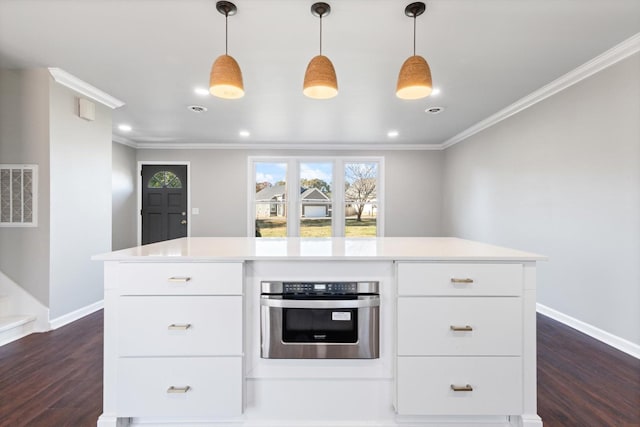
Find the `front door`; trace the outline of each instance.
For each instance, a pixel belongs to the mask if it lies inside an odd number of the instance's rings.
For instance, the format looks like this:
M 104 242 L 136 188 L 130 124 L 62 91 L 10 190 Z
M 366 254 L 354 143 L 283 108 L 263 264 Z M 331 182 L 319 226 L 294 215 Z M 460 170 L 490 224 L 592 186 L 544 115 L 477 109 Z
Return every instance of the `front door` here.
M 187 165 L 142 165 L 142 172 L 142 245 L 187 236 Z

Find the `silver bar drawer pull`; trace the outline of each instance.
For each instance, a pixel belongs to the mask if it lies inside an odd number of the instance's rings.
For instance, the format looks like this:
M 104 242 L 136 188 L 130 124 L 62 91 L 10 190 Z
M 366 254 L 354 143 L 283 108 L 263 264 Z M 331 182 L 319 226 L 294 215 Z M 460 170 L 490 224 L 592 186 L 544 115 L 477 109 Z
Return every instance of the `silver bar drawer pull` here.
M 169 277 L 168 280 L 170 282 L 174 282 L 185 283 L 190 281 L 192 277 L 180 276 Z
M 462 331 L 466 332 L 473 331 L 473 329 L 471 326 L 467 325 L 463 326 L 459 326 L 451 325 L 450 328 L 452 331 L 456 331 L 457 332 Z
M 167 389 L 167 393 L 187 393 L 191 388 L 191 387 L 187 385 L 188 386 L 180 387 L 171 386 Z
M 456 283 L 469 284 L 474 283 L 474 280 L 470 278 L 451 278 L 451 283 Z
M 453 390 L 455 392 L 468 392 L 473 391 L 473 387 L 471 385 L 467 384 L 464 386 L 457 386 L 453 384 L 451 384 L 451 390 Z
M 187 330 L 193 325 L 189 324 L 172 324 L 168 326 L 169 331 L 170 330 Z

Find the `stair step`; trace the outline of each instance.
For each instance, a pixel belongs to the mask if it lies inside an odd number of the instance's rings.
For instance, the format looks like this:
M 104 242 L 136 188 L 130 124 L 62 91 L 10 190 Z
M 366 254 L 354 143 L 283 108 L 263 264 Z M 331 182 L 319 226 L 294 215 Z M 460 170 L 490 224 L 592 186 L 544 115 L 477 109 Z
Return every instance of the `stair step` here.
M 36 317 L 32 315 L 17 315 L 13 316 L 8 316 L 0 317 L 0 346 L 16 340 L 25 336 L 33 332 L 33 327 Z

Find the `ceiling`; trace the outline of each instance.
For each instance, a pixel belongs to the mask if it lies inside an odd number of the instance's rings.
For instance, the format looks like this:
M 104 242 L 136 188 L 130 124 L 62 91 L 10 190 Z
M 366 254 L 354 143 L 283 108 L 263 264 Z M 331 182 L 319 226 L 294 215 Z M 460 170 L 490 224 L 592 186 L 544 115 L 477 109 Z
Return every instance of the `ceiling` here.
M 126 103 L 112 113 L 115 138 L 138 146 L 189 145 L 325 147 L 334 144 L 349 146 L 435 146 L 445 142 L 466 129 L 588 61 L 640 31 L 640 0 L 426 0 L 427 11 L 417 19 L 417 54 L 424 56 L 431 66 L 434 85 L 442 93 L 421 100 L 405 101 L 395 98 L 395 86 L 401 63 L 412 54 L 412 20 L 403 14 L 408 1 L 390 0 L 331 0 L 332 13 L 323 19 L 323 53 L 332 60 L 338 77 L 339 95 L 331 100 L 311 100 L 302 95 L 302 82 L 307 63 L 318 53 L 319 20 L 309 12 L 313 0 L 235 0 L 239 13 L 229 18 L 229 53 L 241 64 L 246 94 L 240 100 L 226 100 L 194 94 L 194 87 L 207 87 L 211 64 L 224 50 L 224 17 L 215 10 L 215 0 L 0 0 L 0 68 L 58 67 Z M 203 105 L 209 111 L 195 114 L 186 108 L 191 105 Z M 440 114 L 427 114 L 424 109 L 434 106 L 445 108 Z M 117 128 L 121 122 L 134 128 L 126 134 Z M 399 133 L 395 138 L 387 135 L 392 129 Z M 240 130 L 250 131 L 250 136 L 240 136 Z

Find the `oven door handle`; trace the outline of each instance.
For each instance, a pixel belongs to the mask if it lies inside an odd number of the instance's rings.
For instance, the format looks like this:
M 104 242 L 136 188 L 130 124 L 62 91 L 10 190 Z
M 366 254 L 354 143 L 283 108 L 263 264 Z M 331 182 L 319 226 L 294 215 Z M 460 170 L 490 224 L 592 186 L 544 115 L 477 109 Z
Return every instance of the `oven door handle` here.
M 360 297 L 359 299 L 351 300 L 295 300 L 276 298 L 271 299 L 271 298 L 262 296 L 261 301 L 261 305 L 266 307 L 287 308 L 320 309 L 335 309 L 358 308 L 375 307 L 380 305 L 380 300 L 378 296 L 370 297 Z

